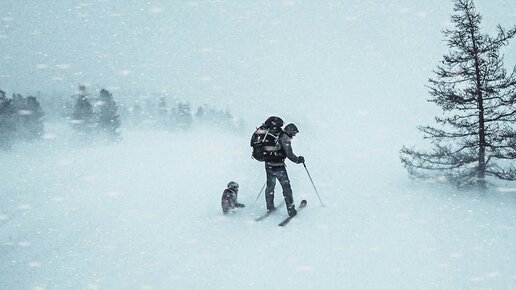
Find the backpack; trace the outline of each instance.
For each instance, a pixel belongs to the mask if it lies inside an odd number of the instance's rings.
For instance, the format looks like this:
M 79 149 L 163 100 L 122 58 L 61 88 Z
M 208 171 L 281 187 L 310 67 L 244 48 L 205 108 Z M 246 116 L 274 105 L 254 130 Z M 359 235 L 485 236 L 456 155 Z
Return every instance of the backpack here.
M 281 127 L 283 125 L 283 121 L 281 118 L 272 116 L 268 118 L 261 126 L 256 129 L 251 138 L 250 145 L 253 149 L 252 154 L 252 158 L 258 161 L 263 162 L 282 162 L 285 155 L 279 144 L 279 138 L 282 132 Z

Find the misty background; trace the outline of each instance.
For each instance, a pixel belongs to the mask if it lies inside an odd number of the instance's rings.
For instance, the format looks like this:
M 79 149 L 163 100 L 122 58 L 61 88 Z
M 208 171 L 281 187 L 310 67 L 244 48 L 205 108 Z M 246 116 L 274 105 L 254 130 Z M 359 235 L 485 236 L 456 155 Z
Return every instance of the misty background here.
M 347 115 L 366 110 L 390 119 L 407 118 L 414 122 L 412 111 L 425 112 L 433 110 L 426 102 L 426 81 L 446 50 L 441 31 L 447 27 L 452 9 L 450 1 L 228 1 L 41 1 L 34 3 L 2 1 L 0 40 L 2 48 L 0 59 L 0 87 L 7 92 L 71 95 L 79 84 L 109 89 L 117 99 L 155 94 L 165 94 L 198 103 L 210 102 L 232 107 L 259 120 L 263 119 L 262 107 L 287 113 L 294 111 L 303 113 L 324 112 L 326 116 Z M 482 13 L 485 32 L 494 32 L 497 24 L 510 27 L 516 15 L 515 5 L 509 0 L 477 1 L 476 6 Z M 505 65 L 514 66 L 515 45 L 510 44 Z

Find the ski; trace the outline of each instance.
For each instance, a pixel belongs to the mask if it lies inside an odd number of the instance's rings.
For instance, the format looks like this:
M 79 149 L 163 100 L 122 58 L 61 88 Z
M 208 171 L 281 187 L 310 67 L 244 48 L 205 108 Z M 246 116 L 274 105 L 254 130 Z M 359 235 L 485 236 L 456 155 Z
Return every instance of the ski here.
M 279 226 L 283 226 L 287 225 L 294 216 L 289 216 L 279 224 L 277 225 Z M 302 200 L 297 210 L 298 212 L 305 207 L 306 207 L 307 203 L 307 201 L 306 200 Z
M 268 217 L 271 213 L 275 211 L 277 209 L 274 209 L 274 210 L 266 212 L 266 213 L 256 218 L 255 221 L 257 221 L 257 222 L 262 220 Z
M 284 202 L 283 200 L 280 204 L 271 211 L 269 211 L 264 214 L 263 215 L 256 218 L 255 217 L 255 221 L 257 221 L 257 222 L 262 220 L 266 218 L 272 213 L 277 210 L 278 207 L 282 207 L 284 203 Z

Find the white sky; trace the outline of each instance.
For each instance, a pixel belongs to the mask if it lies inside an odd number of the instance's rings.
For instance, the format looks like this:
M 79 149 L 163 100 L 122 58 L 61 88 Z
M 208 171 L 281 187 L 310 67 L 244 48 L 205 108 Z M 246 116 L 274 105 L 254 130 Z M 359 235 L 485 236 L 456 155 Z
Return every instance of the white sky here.
M 355 111 L 368 106 L 397 106 L 400 102 L 426 105 L 426 81 L 446 50 L 441 31 L 447 25 L 452 9 L 450 1 L 439 0 L 415 1 L 404 0 L 378 1 L 60 1 L 41 1 L 33 2 L 4 0 L 0 13 L 0 88 L 8 92 L 31 93 L 38 91 L 71 94 L 79 83 L 110 88 L 116 97 L 164 92 L 171 96 L 202 103 L 218 103 L 223 106 L 234 106 L 245 112 L 271 105 L 286 110 L 295 105 L 301 110 L 319 109 L 323 111 L 343 105 Z M 516 18 L 516 4 L 509 0 L 476 0 L 487 31 L 493 31 L 498 23 L 506 27 L 513 25 Z M 512 44 L 508 52 L 508 64 L 515 63 L 516 45 Z

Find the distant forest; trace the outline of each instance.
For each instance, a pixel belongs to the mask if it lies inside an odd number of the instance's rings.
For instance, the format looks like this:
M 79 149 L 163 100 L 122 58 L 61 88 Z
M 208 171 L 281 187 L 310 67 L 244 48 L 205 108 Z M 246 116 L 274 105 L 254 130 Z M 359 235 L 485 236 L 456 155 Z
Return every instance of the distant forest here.
M 52 122 L 67 122 L 77 136 L 92 140 L 98 137 L 104 140 L 116 141 L 123 137 L 120 128 L 135 129 L 175 131 L 186 131 L 198 126 L 212 126 L 233 132 L 242 132 L 245 122 L 240 118 L 236 118 L 228 109 L 224 110 L 218 109 L 208 103 L 193 108 L 189 102 L 181 101 L 164 96 L 133 98 L 123 97 L 125 101 L 118 101 L 112 93 L 105 89 L 101 89 L 97 92 L 91 92 L 82 84 L 77 91 L 69 95 L 37 96 L 25 96 L 15 93 L 10 97 L 0 88 L 0 150 L 9 149 L 18 142 L 26 142 L 41 139 L 45 133 L 45 123 Z

